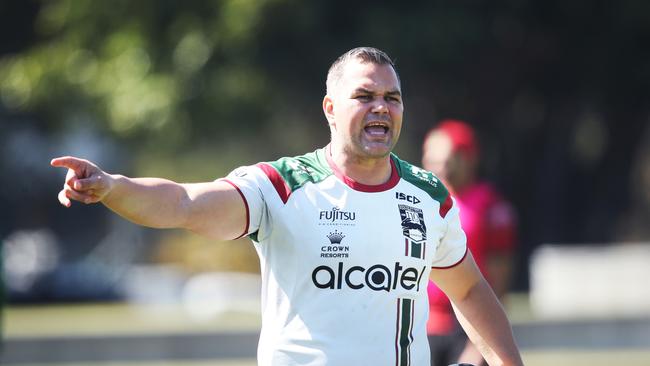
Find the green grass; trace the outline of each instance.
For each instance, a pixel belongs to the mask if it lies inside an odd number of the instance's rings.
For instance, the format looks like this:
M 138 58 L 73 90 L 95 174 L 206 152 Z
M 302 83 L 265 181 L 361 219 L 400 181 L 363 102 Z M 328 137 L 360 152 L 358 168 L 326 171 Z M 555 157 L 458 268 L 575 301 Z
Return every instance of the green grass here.
M 257 366 L 255 359 L 247 359 L 243 360 L 222 360 L 214 361 L 210 360 L 196 361 L 184 361 L 166 362 L 162 361 L 158 362 L 95 362 L 90 363 L 86 362 L 82 363 L 67 363 L 45 364 L 20 364 L 20 366 L 100 366 Z M 17 366 L 19 365 L 7 364 L 5 366 Z
M 524 359 L 526 366 L 614 366 L 633 365 L 635 366 L 650 365 L 650 349 L 644 350 L 637 349 L 631 350 L 619 350 L 613 349 L 611 350 L 548 350 L 524 351 L 522 356 Z
M 612 350 L 604 351 L 582 350 L 545 350 L 541 351 L 529 351 L 523 352 L 523 356 L 526 366 L 603 366 L 626 365 L 650 365 L 650 350 Z M 257 366 L 255 359 L 243 359 L 241 360 L 218 360 L 159 362 L 106 362 L 55 364 L 58 366 Z M 19 366 L 52 366 L 52 364 L 22 364 Z
M 124 335 L 169 333 L 173 334 L 186 333 L 243 331 L 257 331 L 260 327 L 259 314 L 243 313 L 229 313 L 206 319 L 193 318 L 178 305 L 76 304 L 69 305 L 10 307 L 4 311 L 4 338 L 13 338 L 106 335 Z M 527 350 L 523 349 L 522 353 L 526 366 L 601 366 L 624 365 L 650 365 L 650 349 L 624 349 L 590 350 L 577 349 L 561 350 L 555 349 Z M 254 359 L 216 360 L 160 362 L 106 362 L 55 364 L 59 366 L 183 366 L 253 366 L 257 364 Z M 530 314 L 526 309 L 523 298 L 514 298 L 509 307 L 513 322 L 532 321 Z M 22 364 L 19 366 L 51 366 L 54 364 Z
M 32 306 L 10 307 L 4 310 L 4 336 L 10 338 L 72 336 L 113 335 L 125 335 L 163 333 L 187 333 L 218 332 L 259 330 L 261 325 L 259 315 L 248 313 L 224 313 L 211 318 L 192 317 L 180 305 L 149 305 L 107 304 L 72 304 L 66 305 Z

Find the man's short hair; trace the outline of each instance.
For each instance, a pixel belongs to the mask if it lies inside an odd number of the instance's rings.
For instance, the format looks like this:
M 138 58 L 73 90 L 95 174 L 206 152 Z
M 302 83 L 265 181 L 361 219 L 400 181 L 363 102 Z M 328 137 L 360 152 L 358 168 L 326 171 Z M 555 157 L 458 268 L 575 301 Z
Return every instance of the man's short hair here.
M 373 47 L 358 47 L 348 51 L 335 60 L 328 71 L 326 83 L 326 91 L 329 96 L 331 91 L 332 92 L 336 85 L 342 77 L 345 65 L 350 61 L 355 60 L 360 60 L 365 63 L 367 62 L 379 65 L 390 65 L 395 72 L 399 83 L 401 83 L 397 71 L 395 64 L 389 56 L 385 52 Z

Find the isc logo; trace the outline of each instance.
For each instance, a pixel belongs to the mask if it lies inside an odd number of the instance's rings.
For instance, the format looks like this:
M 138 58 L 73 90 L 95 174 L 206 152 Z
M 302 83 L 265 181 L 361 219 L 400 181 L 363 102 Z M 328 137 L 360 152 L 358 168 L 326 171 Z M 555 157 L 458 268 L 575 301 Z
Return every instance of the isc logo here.
M 395 194 L 395 198 L 399 200 L 404 200 L 411 203 L 416 204 L 420 203 L 421 202 L 416 196 L 412 195 L 407 195 L 403 193 L 399 192 L 396 192 Z

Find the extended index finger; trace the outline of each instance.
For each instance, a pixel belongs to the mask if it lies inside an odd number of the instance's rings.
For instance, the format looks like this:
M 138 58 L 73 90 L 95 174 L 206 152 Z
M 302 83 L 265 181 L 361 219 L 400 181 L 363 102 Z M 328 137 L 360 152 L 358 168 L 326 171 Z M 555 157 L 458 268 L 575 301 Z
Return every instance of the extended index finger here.
M 62 157 L 51 159 L 50 165 L 56 167 L 64 167 L 73 170 L 77 175 L 81 175 L 83 173 L 85 166 L 89 163 L 85 160 L 70 156 L 66 156 Z

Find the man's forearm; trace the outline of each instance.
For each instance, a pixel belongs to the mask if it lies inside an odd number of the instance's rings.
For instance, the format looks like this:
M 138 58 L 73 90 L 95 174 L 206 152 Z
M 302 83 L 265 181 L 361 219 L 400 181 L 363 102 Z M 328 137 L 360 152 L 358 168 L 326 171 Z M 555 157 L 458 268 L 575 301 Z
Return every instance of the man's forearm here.
M 110 175 L 112 187 L 109 193 L 102 201 L 105 206 L 121 216 L 137 224 L 157 228 L 171 228 L 182 227 L 186 225 L 188 194 L 182 185 L 169 180 L 158 178 L 130 178 L 120 175 Z
M 523 365 L 521 358 L 514 340 L 510 324 L 502 307 L 486 282 L 482 280 L 472 287 L 465 297 L 457 302 L 454 306 L 458 319 L 469 337 L 483 355 L 489 365 Z

